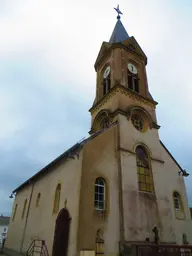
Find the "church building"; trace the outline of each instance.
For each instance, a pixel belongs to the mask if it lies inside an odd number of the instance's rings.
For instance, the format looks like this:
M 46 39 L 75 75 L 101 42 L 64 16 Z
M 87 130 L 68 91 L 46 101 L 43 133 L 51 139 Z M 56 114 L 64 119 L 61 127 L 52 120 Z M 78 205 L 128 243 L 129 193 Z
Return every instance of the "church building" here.
M 34 250 L 40 248 L 45 255 L 59 256 L 118 255 L 134 255 L 132 250 L 132 254 L 120 254 L 120 252 L 131 251 L 132 245 L 143 244 L 175 245 L 192 244 L 192 223 L 184 179 L 188 174 L 174 158 L 160 139 L 159 134 L 160 125 L 157 121 L 156 112 L 157 103 L 149 91 L 146 71 L 147 57 L 134 37 L 129 35 L 121 22 L 119 8 L 118 12 L 117 21 L 109 42 L 103 42 L 94 65 L 96 73 L 96 94 L 93 104 L 89 110 L 91 117 L 91 126 L 88 138 L 77 143 L 13 191 L 14 201 L 13 210 L 4 250 L 10 255 L 15 255 L 28 252 L 28 256 Z

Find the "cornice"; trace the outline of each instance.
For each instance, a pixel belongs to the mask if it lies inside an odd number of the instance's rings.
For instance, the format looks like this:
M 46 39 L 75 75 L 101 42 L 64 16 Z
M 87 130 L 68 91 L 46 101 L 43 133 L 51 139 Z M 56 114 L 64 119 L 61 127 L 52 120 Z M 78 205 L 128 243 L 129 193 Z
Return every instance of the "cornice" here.
M 118 150 L 126 152 L 131 154 L 135 155 L 137 154 L 133 151 L 128 149 L 126 149 L 122 147 L 121 146 Z M 162 160 L 157 158 L 150 157 L 151 160 L 157 162 L 162 163 L 160 164 L 164 164 L 166 162 Z
M 114 95 L 119 92 L 120 93 L 130 97 L 131 98 L 143 103 L 150 106 L 150 107 L 155 108 L 158 103 L 157 102 L 147 98 L 129 89 L 124 87 L 124 86 L 117 84 L 110 90 L 110 92 L 105 95 L 102 99 L 89 109 L 89 112 L 91 112 L 91 114 L 100 109 L 104 104 L 110 100 L 113 96 Z
M 129 119 L 129 114 L 128 112 L 121 109 L 117 108 L 115 111 L 111 112 L 108 110 L 107 116 L 109 117 L 107 118 L 111 118 L 113 119 L 116 115 L 120 114 L 128 118 L 126 119 Z M 150 129 L 159 129 L 160 127 L 157 123 L 153 122 L 152 122 L 150 126 Z M 89 134 L 93 134 L 97 131 L 93 128 L 95 126 L 93 125 L 92 124 L 91 131 L 90 129 Z M 97 114 L 97 116 L 100 112 L 101 114 L 101 111 L 105 111 L 107 110 L 102 110 Z M 95 117 L 94 121 L 96 119 Z

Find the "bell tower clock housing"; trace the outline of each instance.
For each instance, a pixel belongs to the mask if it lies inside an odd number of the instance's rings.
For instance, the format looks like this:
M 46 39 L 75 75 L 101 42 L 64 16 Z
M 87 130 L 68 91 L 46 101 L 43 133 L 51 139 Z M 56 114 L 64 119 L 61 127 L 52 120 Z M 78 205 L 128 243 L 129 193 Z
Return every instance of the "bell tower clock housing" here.
M 124 115 L 129 119 L 134 118 L 133 123 L 137 126 L 136 129 L 145 130 L 147 126 L 151 129 L 154 128 L 158 128 L 155 111 L 155 108 L 157 104 L 153 99 L 149 91 L 146 72 L 147 58 L 145 54 L 133 36 L 129 36 L 122 23 L 118 13 L 117 21 L 109 42 L 103 42 L 95 63 L 95 70 L 97 74 L 96 85 L 96 94 L 95 99 L 90 111 L 92 117 L 90 134 L 92 134 L 107 127 L 112 123 L 116 121 L 118 112 Z M 143 119 L 147 120 L 147 122 L 143 122 Z M 138 114 L 142 112 L 142 116 Z

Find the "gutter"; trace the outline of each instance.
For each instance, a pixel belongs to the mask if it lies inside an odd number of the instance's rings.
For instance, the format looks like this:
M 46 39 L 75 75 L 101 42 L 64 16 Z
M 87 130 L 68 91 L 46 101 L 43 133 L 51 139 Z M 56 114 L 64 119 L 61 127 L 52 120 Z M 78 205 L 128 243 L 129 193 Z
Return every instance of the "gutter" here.
M 50 168 L 55 164 L 62 159 L 67 158 L 71 158 L 73 153 L 74 155 L 76 150 L 82 144 L 86 139 L 80 143 L 77 143 L 73 146 L 58 157 L 54 160 L 44 167 L 38 172 L 26 181 L 23 183 L 13 191 L 12 192 L 13 194 L 16 193 L 24 187 L 29 184 L 31 184 L 31 181 L 34 181 L 40 177 L 38 176 L 48 173 L 49 170 L 50 172 Z
M 120 232 L 120 253 L 122 250 L 122 246 L 124 242 L 124 217 L 123 200 L 123 195 L 122 180 L 122 176 L 121 159 L 120 142 L 120 126 L 118 121 L 117 126 L 117 147 L 116 151 L 117 155 L 118 175 L 119 187 L 119 214 Z

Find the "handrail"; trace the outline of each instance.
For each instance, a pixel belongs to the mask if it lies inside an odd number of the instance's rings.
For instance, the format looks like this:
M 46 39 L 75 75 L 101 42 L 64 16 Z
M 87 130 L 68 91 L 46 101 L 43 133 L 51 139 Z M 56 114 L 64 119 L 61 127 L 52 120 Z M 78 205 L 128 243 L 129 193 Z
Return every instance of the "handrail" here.
M 35 252 L 35 254 L 36 256 L 38 252 L 40 256 L 49 256 L 47 248 L 45 242 L 45 240 L 42 240 L 36 239 L 34 240 L 33 240 L 26 253 L 26 256 L 33 256 Z M 39 249 L 41 250 L 38 250 Z

